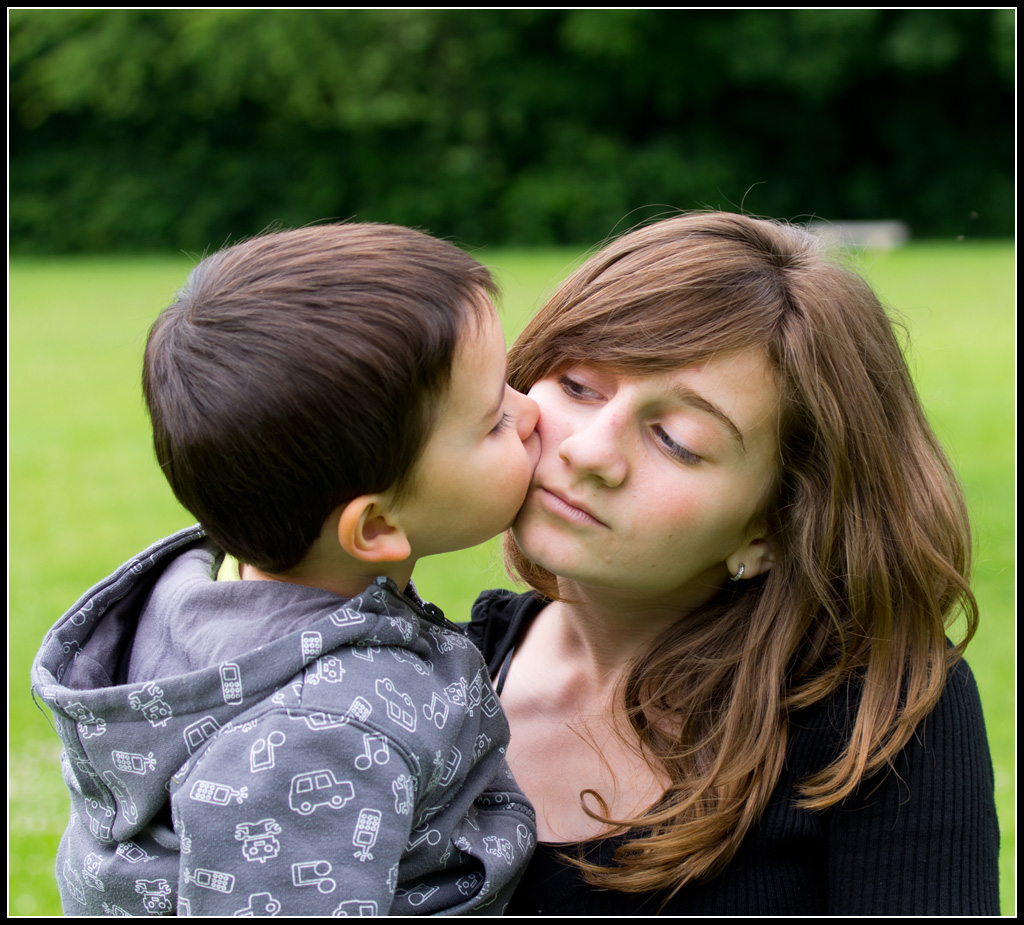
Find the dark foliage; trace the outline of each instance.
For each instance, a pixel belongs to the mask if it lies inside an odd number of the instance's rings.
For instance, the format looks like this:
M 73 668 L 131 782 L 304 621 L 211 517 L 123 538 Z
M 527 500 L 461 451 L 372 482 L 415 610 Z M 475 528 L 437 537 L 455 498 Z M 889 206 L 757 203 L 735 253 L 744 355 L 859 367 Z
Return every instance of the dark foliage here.
M 267 228 L 349 217 L 413 225 L 472 244 L 592 242 L 665 210 L 712 206 L 788 218 L 901 218 L 918 236 L 1011 235 L 1014 227 L 1014 12 L 1010 10 L 753 10 L 719 11 L 611 10 L 21 10 L 10 11 L 10 233 L 14 251 L 202 250 Z

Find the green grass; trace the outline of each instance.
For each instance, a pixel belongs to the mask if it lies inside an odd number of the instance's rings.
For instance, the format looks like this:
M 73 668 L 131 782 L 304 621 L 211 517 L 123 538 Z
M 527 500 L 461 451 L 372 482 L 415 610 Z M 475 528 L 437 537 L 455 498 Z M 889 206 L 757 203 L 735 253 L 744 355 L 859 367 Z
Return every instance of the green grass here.
M 149 324 L 186 275 L 193 261 L 182 258 L 13 260 L 10 270 L 9 361 L 9 912 L 20 915 L 61 914 L 52 871 L 56 846 L 66 822 L 67 802 L 58 767 L 59 746 L 46 717 L 28 697 L 28 667 L 44 631 L 85 589 L 150 542 L 192 521 L 172 497 L 154 462 L 138 382 L 142 348 Z M 980 684 L 996 769 L 997 796 L 1003 833 L 1002 888 L 1004 914 L 1014 914 L 1014 424 L 1013 247 L 1004 243 L 915 244 L 890 253 L 862 255 L 861 266 L 888 304 L 899 307 L 911 330 L 911 364 L 930 415 L 962 475 L 976 527 L 977 569 L 975 583 L 982 614 L 981 629 L 967 654 Z M 555 285 L 575 264 L 579 251 L 482 251 L 475 256 L 496 269 L 505 293 L 502 314 L 510 341 Z M 455 619 L 464 619 L 479 589 L 506 583 L 494 542 L 476 549 L 425 560 L 416 569 L 419 589 Z

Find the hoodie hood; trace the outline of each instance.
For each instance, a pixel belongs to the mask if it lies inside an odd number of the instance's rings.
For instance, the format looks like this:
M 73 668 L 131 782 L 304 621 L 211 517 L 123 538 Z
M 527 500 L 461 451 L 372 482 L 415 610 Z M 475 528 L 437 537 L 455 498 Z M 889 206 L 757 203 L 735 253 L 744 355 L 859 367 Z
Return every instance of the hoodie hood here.
M 383 578 L 351 601 L 318 589 L 284 583 L 210 582 L 216 551 L 196 526 L 151 546 L 81 598 L 47 633 L 32 668 L 32 688 L 51 711 L 64 748 L 63 773 L 83 821 L 96 837 L 123 842 L 137 837 L 150 826 L 167 826 L 168 782 L 198 748 L 243 709 L 242 680 L 247 704 L 297 678 L 323 654 L 341 646 L 384 646 L 406 648 L 423 658 L 430 655 L 412 622 L 400 613 L 411 609 L 434 624 L 446 623 L 440 611 Z M 205 637 L 189 631 L 188 623 L 206 620 L 218 610 L 237 615 L 227 631 Z M 252 640 L 269 638 L 271 620 L 278 637 L 254 648 Z M 246 607 L 246 598 L 259 594 L 261 607 Z M 207 664 L 189 671 L 190 665 L 206 660 Z M 176 636 L 172 628 L 184 624 L 184 631 Z

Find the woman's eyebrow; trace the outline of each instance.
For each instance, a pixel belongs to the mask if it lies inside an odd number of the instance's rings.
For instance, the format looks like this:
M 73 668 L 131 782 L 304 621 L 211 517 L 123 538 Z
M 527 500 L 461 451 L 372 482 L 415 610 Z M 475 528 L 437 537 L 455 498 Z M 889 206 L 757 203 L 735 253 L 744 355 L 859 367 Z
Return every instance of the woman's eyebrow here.
M 728 415 L 716 405 L 708 400 L 697 392 L 682 385 L 673 387 L 672 394 L 681 403 L 705 412 L 714 417 L 722 423 L 731 437 L 735 439 L 745 454 L 746 451 L 745 442 L 742 434 L 739 429 Z

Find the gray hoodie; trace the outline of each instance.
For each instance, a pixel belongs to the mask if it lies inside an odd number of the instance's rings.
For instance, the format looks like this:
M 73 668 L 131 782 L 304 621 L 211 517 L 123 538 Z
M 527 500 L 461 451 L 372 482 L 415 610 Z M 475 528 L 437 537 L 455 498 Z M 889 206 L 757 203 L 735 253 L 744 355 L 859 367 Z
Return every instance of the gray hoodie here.
M 435 608 L 383 578 L 349 601 L 317 589 L 275 582 L 217 582 L 211 578 L 218 554 L 199 529 L 191 527 L 149 548 L 87 593 L 47 634 L 32 668 L 33 690 L 51 710 L 64 746 L 61 765 L 71 796 L 71 819 L 58 850 L 57 877 L 66 914 L 158 913 L 244 915 L 501 913 L 535 843 L 534 814 L 503 761 L 509 731 L 476 648 Z

